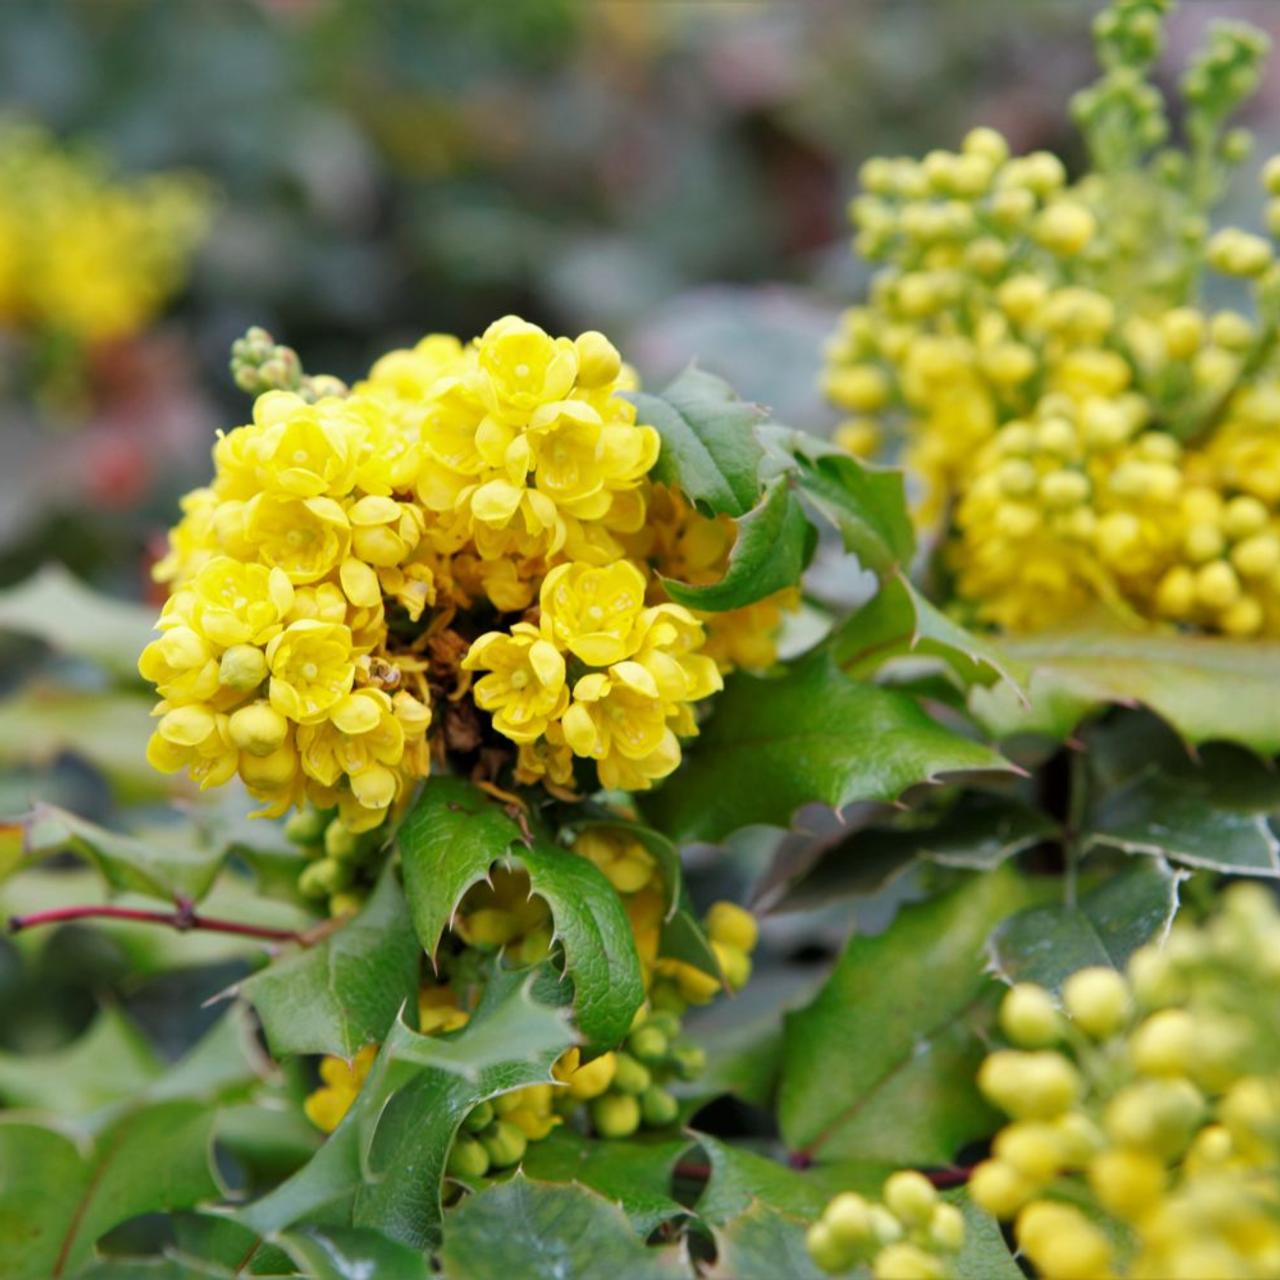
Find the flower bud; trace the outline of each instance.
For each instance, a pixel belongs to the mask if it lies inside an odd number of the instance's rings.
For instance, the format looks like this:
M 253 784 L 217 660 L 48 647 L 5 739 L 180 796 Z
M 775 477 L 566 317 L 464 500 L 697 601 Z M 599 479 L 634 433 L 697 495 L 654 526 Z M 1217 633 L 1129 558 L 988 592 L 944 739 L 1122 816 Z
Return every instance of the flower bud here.
M 1129 1054 L 1135 1069 L 1144 1075 L 1163 1076 L 1181 1076 L 1189 1073 L 1196 1056 L 1196 1045 L 1199 1032 L 1195 1018 L 1184 1009 L 1171 1008 L 1157 1011 L 1138 1026 L 1129 1041 Z
M 488 1127 L 493 1121 L 495 1117 L 495 1111 L 493 1105 L 487 1101 L 479 1104 L 469 1112 L 462 1125 L 469 1133 L 478 1134 Z
M 640 1104 L 634 1095 L 619 1093 L 607 1093 L 589 1103 L 592 1123 L 598 1134 L 605 1138 L 624 1138 L 633 1135 L 640 1125 L 641 1117 Z
M 872 1273 L 876 1280 L 946 1280 L 947 1268 L 943 1262 L 918 1246 L 907 1242 L 899 1242 L 886 1246 L 873 1260 Z
M 490 1169 L 490 1157 L 483 1143 L 467 1136 L 459 1136 L 455 1141 L 449 1155 L 445 1172 L 450 1176 L 465 1182 L 472 1182 L 484 1176 Z
M 305 867 L 299 875 L 298 885 L 299 891 L 304 896 L 314 898 L 324 898 L 345 888 L 349 885 L 352 872 L 349 865 L 330 858 L 323 858 Z
M 617 1069 L 617 1054 L 611 1051 L 600 1055 L 590 1062 L 578 1067 L 568 1079 L 568 1092 L 571 1097 L 581 1100 L 588 1100 L 602 1094 L 613 1084 Z
M 1034 1184 L 1012 1166 L 998 1159 L 989 1159 L 981 1163 L 973 1170 L 968 1185 L 969 1193 L 975 1204 L 996 1218 L 1011 1219 L 1035 1192 Z
M 266 701 L 260 701 L 238 709 L 229 717 L 228 732 L 232 742 L 238 748 L 254 757 L 269 757 L 285 743 L 289 728 L 288 720 Z
M 659 1028 L 649 1025 L 645 1025 L 632 1032 L 627 1041 L 627 1046 L 632 1055 L 641 1062 L 648 1064 L 658 1063 L 665 1059 L 669 1050 L 668 1040 Z
M 755 916 L 730 901 L 718 901 L 711 906 L 705 918 L 705 924 L 708 936 L 714 941 L 748 954 L 754 950 L 758 939 L 758 927 Z
M 257 647 L 249 644 L 237 644 L 227 649 L 221 659 L 219 666 L 219 681 L 222 686 L 241 692 L 246 692 L 257 688 L 268 675 L 268 666 L 265 653 Z
M 316 845 L 323 839 L 329 819 L 325 811 L 309 807 L 291 814 L 285 824 L 284 831 L 286 838 L 292 843 L 303 845 Z
M 947 1203 L 940 1203 L 935 1206 L 927 1228 L 930 1242 L 941 1250 L 952 1253 L 959 1252 L 964 1245 L 965 1235 L 965 1223 L 963 1214 L 957 1206 Z
M 999 1016 L 1002 1031 L 1019 1047 L 1030 1049 L 1045 1048 L 1060 1039 L 1062 1028 L 1060 1016 L 1049 993 L 1037 984 L 1021 983 L 1011 988 L 1002 999 Z
M 1102 966 L 1096 966 L 1077 971 L 1068 978 L 1063 987 L 1063 998 L 1067 1011 L 1078 1027 L 1095 1040 L 1104 1040 L 1118 1032 L 1127 1022 L 1132 1012 L 1132 997 L 1126 980 L 1115 970 Z
M 652 1084 L 651 1074 L 648 1069 L 627 1052 L 616 1052 L 615 1072 L 612 1087 L 619 1093 L 630 1095 L 639 1095 Z
M 831 1273 L 836 1273 L 847 1270 L 851 1260 L 843 1246 L 837 1242 L 825 1221 L 820 1219 L 809 1227 L 805 1237 L 806 1247 L 812 1260 L 821 1270 Z
M 496 1120 L 490 1130 L 480 1136 L 479 1140 L 494 1167 L 500 1169 L 515 1165 L 522 1159 L 527 1148 L 528 1141 L 523 1131 L 514 1124 L 505 1120 Z
M 894 1173 L 887 1179 L 883 1189 L 882 1197 L 887 1207 L 904 1225 L 923 1226 L 929 1221 L 938 1202 L 937 1191 L 923 1174 L 912 1170 L 905 1170 Z
M 651 1086 L 639 1097 L 643 1122 L 649 1128 L 662 1128 L 674 1123 L 679 1113 L 679 1103 L 673 1095 L 658 1086 Z
M 605 335 L 596 331 L 587 331 L 577 337 L 574 343 L 578 359 L 577 381 L 579 386 L 590 389 L 607 386 L 616 380 L 621 370 L 621 358 L 617 350 Z
M 1157 1202 L 1166 1184 L 1164 1163 L 1146 1152 L 1118 1148 L 1102 1152 L 1091 1161 L 1088 1168 L 1089 1184 L 1104 1210 L 1129 1222 L 1137 1219 Z

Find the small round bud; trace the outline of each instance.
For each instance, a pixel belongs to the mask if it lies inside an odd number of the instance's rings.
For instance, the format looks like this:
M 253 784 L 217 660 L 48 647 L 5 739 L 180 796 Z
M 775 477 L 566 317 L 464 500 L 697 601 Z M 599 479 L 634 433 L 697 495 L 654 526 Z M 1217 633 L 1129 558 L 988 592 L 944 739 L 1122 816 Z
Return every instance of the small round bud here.
M 493 1121 L 495 1117 L 495 1111 L 491 1102 L 486 1101 L 479 1104 L 467 1115 L 462 1125 L 469 1133 L 477 1134 L 486 1129 Z
M 1266 528 L 1269 516 L 1266 507 L 1257 499 L 1248 495 L 1240 495 L 1229 501 L 1223 511 L 1222 521 L 1224 530 L 1228 536 L 1234 540 L 1240 540 L 1261 532 Z
M 640 1104 L 636 1097 L 629 1094 L 607 1093 L 589 1103 L 592 1123 L 599 1135 L 605 1138 L 625 1138 L 635 1133 L 641 1123 L 641 1111 Z
M 661 1062 L 668 1056 L 669 1046 L 667 1038 L 659 1028 L 649 1025 L 645 1025 L 632 1032 L 627 1041 L 628 1049 L 634 1057 L 643 1063 L 653 1064 Z
M 578 385 L 589 389 L 606 386 L 615 381 L 621 370 L 621 356 L 606 336 L 596 331 L 587 331 L 580 335 L 574 343 L 578 358 Z
M 887 1179 L 883 1189 L 882 1198 L 887 1207 L 904 1225 L 923 1226 L 929 1221 L 938 1202 L 937 1191 L 924 1175 L 912 1170 L 904 1170 L 893 1174 Z
M 1048 1047 L 1060 1038 L 1062 1027 L 1060 1016 L 1051 996 L 1045 989 L 1035 984 L 1021 983 L 1011 988 L 1002 1001 L 999 1015 L 1001 1028 L 1013 1043 L 1022 1048 L 1033 1049 Z
M 1043 1122 L 1030 1122 L 1023 1121 L 1009 1125 L 998 1134 L 993 1147 L 994 1155 L 1017 1170 L 1031 1180 L 1040 1183 L 1047 1182 L 1059 1172 L 1063 1162 L 1062 1145 L 1054 1125 Z
M 673 1051 L 672 1057 L 678 1076 L 685 1081 L 695 1079 L 702 1074 L 706 1066 L 706 1053 L 699 1045 L 677 1045 Z
M 445 1172 L 450 1176 L 466 1182 L 471 1182 L 486 1175 L 490 1167 L 490 1158 L 485 1146 L 474 1138 L 460 1136 L 454 1143 L 449 1155 Z
M 365 894 L 361 891 L 348 889 L 340 891 L 330 895 L 328 903 L 329 915 L 335 919 L 342 916 L 358 914 L 365 904 Z
M 359 837 L 351 831 L 341 819 L 333 818 L 324 831 L 324 848 L 328 856 L 339 859 L 354 859 L 359 849 L 360 843 Z
M 1126 1024 L 1132 1012 L 1132 997 L 1126 980 L 1115 970 L 1101 966 L 1081 970 L 1071 975 L 1063 985 L 1063 997 L 1067 1011 L 1076 1024 L 1089 1036 L 1097 1040 L 1106 1039 L 1115 1034 Z
M 257 757 L 267 757 L 280 748 L 288 735 L 289 725 L 287 719 L 266 701 L 259 701 L 239 709 L 231 715 L 228 724 L 228 732 L 232 742 L 239 749 Z
M 298 884 L 299 892 L 304 896 L 314 898 L 326 898 L 348 886 L 352 872 L 349 865 L 330 858 L 323 858 L 306 866 L 299 875 Z
M 718 901 L 711 906 L 705 918 L 706 933 L 712 940 L 746 953 L 754 951 L 758 938 L 758 927 L 755 916 L 730 901 Z
M 899 1242 L 887 1246 L 873 1259 L 872 1272 L 875 1280 L 946 1280 L 947 1268 L 941 1260 L 917 1246 L 908 1242 Z
M 1144 1152 L 1122 1149 L 1112 1149 L 1099 1154 L 1089 1163 L 1087 1180 L 1105 1211 L 1130 1222 L 1137 1219 L 1157 1202 L 1165 1186 L 1165 1168 L 1163 1162 Z
M 835 1240 L 830 1229 L 824 1220 L 820 1220 L 809 1226 L 805 1239 L 807 1251 L 816 1266 L 829 1273 L 836 1273 L 847 1270 L 851 1260 L 848 1256 L 844 1247 Z
M 873 1227 L 870 1206 L 862 1196 L 852 1192 L 843 1192 L 833 1198 L 824 1211 L 822 1217 L 833 1237 L 848 1254 L 853 1254 L 873 1240 Z
M 928 1224 L 929 1241 L 942 1251 L 952 1253 L 959 1252 L 964 1245 L 965 1235 L 965 1223 L 963 1214 L 957 1206 L 947 1203 L 939 1203 L 935 1207 Z
M 302 845 L 316 845 L 322 840 L 329 819 L 326 812 L 309 807 L 291 814 L 284 825 L 284 834 L 291 843 Z
M 970 1196 L 978 1206 L 997 1219 L 1011 1219 L 1035 1192 L 1034 1186 L 1025 1176 L 1008 1164 L 997 1159 L 989 1159 L 979 1164 L 972 1172 L 968 1185 Z
M 503 1120 L 497 1120 L 487 1132 L 481 1135 L 479 1140 L 494 1167 L 500 1169 L 515 1165 L 523 1158 L 527 1148 L 528 1139 L 522 1130 L 513 1123 Z
M 1218 560 L 1202 566 L 1196 573 L 1196 595 L 1199 602 L 1207 608 L 1218 610 L 1224 610 L 1236 601 L 1240 593 L 1239 579 L 1230 565 L 1224 561 Z
M 640 1104 L 643 1123 L 649 1128 L 660 1128 L 669 1126 L 675 1122 L 679 1114 L 679 1103 L 673 1095 L 658 1086 L 652 1086 L 640 1096 Z
M 1146 1075 L 1165 1076 L 1180 1076 L 1188 1074 L 1196 1057 L 1196 1045 L 1199 1032 L 1195 1018 L 1184 1009 L 1164 1009 L 1151 1014 L 1135 1031 L 1129 1041 L 1130 1058 L 1136 1070 Z
M 265 653 L 255 645 L 239 644 L 227 649 L 220 660 L 219 669 L 219 681 L 221 685 L 239 692 L 247 692 L 257 688 L 267 676 L 268 668 Z
M 620 1051 L 615 1054 L 615 1071 L 612 1086 L 617 1092 L 630 1095 L 639 1095 L 649 1088 L 652 1082 L 651 1074 L 648 1069 L 629 1054 Z
M 711 946 L 724 973 L 726 984 L 731 991 L 741 990 L 748 984 L 752 970 L 752 964 L 748 955 L 742 950 L 712 940 Z
M 571 1097 L 581 1100 L 588 1100 L 602 1094 L 613 1084 L 617 1069 L 617 1054 L 611 1051 L 600 1055 L 590 1062 L 578 1067 L 568 1079 L 568 1092 Z
M 1269 195 L 1280 196 L 1280 155 L 1270 157 L 1262 168 L 1261 179 L 1263 188 Z
M 1054 254 L 1065 257 L 1076 255 L 1091 241 L 1097 230 L 1096 219 L 1087 207 L 1075 201 L 1060 200 L 1043 210 L 1036 221 L 1034 232 L 1037 240 Z

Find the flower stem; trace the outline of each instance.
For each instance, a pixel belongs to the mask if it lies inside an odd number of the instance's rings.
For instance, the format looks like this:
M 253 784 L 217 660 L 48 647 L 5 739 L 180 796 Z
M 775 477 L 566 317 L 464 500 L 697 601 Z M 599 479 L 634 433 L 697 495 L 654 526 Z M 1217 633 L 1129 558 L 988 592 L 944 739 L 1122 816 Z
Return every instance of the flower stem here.
M 196 914 L 190 902 L 180 902 L 174 911 L 161 911 L 101 905 L 73 906 L 11 916 L 8 923 L 9 932 L 16 933 L 37 926 L 89 919 L 107 919 L 167 926 L 182 932 L 196 930 L 230 934 L 281 942 L 303 941 L 302 935 L 295 931 Z

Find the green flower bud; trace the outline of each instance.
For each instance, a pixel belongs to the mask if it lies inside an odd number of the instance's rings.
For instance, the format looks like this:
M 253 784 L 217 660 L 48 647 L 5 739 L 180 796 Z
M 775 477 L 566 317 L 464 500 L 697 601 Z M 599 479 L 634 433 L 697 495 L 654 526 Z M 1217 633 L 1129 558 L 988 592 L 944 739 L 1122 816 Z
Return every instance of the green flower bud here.
M 298 886 L 303 896 L 314 898 L 326 898 L 347 887 L 351 882 L 352 871 L 349 866 L 331 858 L 324 858 L 305 867 L 299 875 Z
M 523 1157 L 527 1148 L 527 1139 L 523 1131 L 513 1124 L 503 1120 L 497 1120 L 489 1131 L 480 1136 L 480 1142 L 487 1153 L 490 1161 L 495 1168 L 502 1169 L 517 1164 Z
M 677 1075 L 683 1080 L 693 1080 L 702 1074 L 706 1066 L 706 1053 L 699 1045 L 677 1045 L 672 1052 L 672 1060 Z
M 651 1086 L 641 1095 L 640 1104 L 644 1124 L 651 1128 L 662 1128 L 674 1123 L 679 1113 L 679 1105 L 677 1099 L 665 1090 L 657 1086 Z
M 484 1145 L 473 1138 L 460 1136 L 455 1141 L 448 1158 L 446 1169 L 448 1175 L 464 1181 L 473 1181 L 482 1177 L 490 1170 L 490 1157 Z
M 495 1116 L 494 1108 L 490 1102 L 482 1102 L 469 1113 L 464 1120 L 463 1126 L 469 1133 L 478 1134 L 488 1127 L 493 1121 Z
M 639 1095 L 649 1088 L 652 1082 L 651 1071 L 626 1052 L 618 1052 L 616 1056 L 616 1066 L 612 1089 L 622 1094 Z
M 327 826 L 324 833 L 324 845 L 326 853 L 332 858 L 343 860 L 354 859 L 359 849 L 359 837 L 354 833 L 338 818 L 334 818 Z
M 627 1042 L 628 1047 L 632 1054 L 642 1062 L 649 1064 L 659 1063 L 667 1057 L 669 1046 L 667 1038 L 658 1027 L 649 1024 L 639 1028 L 630 1035 Z
M 636 1097 L 619 1093 L 608 1093 L 591 1101 L 589 1107 L 592 1123 L 602 1138 L 625 1138 L 635 1133 L 641 1122 L 641 1107 Z
M 359 890 L 346 890 L 330 895 L 328 904 L 330 916 L 334 917 L 357 914 L 364 906 L 365 896 L 364 892 Z
M 240 692 L 247 692 L 257 688 L 267 676 L 268 670 L 265 652 L 256 646 L 247 644 L 232 645 L 224 652 L 219 667 L 219 681 L 221 685 Z
M 307 845 L 319 843 L 323 838 L 329 819 L 328 812 L 311 808 L 306 808 L 292 814 L 285 823 L 284 834 L 289 841 L 296 844 Z

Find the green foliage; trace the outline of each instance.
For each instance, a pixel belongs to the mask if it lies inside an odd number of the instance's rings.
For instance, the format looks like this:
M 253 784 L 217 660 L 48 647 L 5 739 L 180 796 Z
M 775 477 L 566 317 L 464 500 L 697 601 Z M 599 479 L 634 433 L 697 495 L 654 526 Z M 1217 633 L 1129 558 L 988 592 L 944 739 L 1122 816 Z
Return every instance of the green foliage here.
M 627 918 L 617 896 L 601 872 L 586 860 L 556 846 L 540 833 L 524 834 L 514 820 L 478 790 L 458 779 L 435 779 L 402 824 L 398 839 L 405 871 L 406 892 L 417 935 L 429 955 L 434 955 L 444 928 L 468 888 L 486 878 L 493 863 L 509 857 L 529 873 L 532 890 L 548 903 L 565 956 L 567 971 L 573 982 L 575 1011 L 579 1027 L 588 1041 L 606 1049 L 622 1040 L 643 998 L 639 963 Z
M 547 1280 L 576 1275 L 624 1276 L 638 1280 L 673 1280 L 694 1275 L 679 1246 L 658 1249 L 647 1247 L 618 1206 L 585 1187 L 541 1183 L 519 1173 L 510 1180 L 468 1198 L 447 1216 L 441 1258 L 443 1275 L 451 1280 L 507 1280 L 517 1275 L 534 1280 Z
M 402 893 L 393 870 L 385 873 L 361 912 L 314 945 L 287 954 L 241 984 L 237 992 L 257 1009 L 273 1054 L 328 1053 L 349 1058 L 367 1044 L 382 1040 L 404 1004 L 416 998 L 420 956 Z
M 954 773 L 1005 770 L 1008 766 L 991 748 L 939 726 L 905 693 L 853 681 L 842 673 L 829 654 L 821 651 L 794 664 L 779 678 L 762 678 L 740 674 L 730 679 L 704 731 L 690 747 L 685 764 L 645 808 L 659 828 L 678 841 L 717 841 L 741 827 L 756 823 L 786 826 L 801 806 L 819 802 L 837 808 L 864 800 L 894 800 L 910 787 Z

